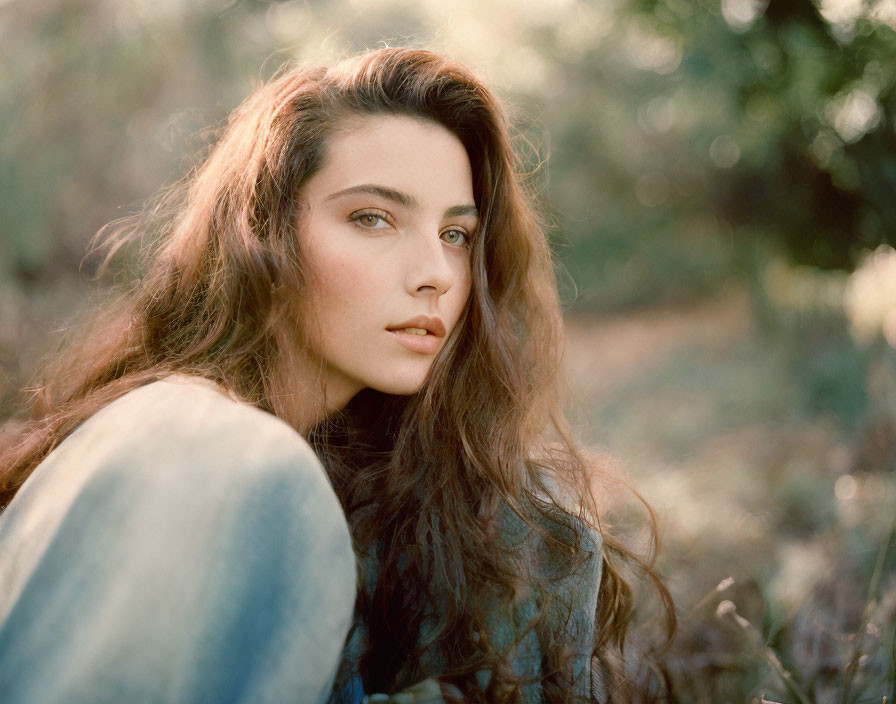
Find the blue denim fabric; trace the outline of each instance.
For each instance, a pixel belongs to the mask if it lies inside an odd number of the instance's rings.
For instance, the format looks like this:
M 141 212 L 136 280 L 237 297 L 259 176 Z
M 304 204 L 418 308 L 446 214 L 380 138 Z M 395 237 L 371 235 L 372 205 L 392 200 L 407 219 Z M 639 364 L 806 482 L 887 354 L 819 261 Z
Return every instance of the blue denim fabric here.
M 6 704 L 281 703 L 314 704 L 327 701 L 352 617 L 356 586 L 356 564 L 343 512 L 313 451 L 297 433 L 273 416 L 235 402 L 195 381 L 175 378 L 136 389 L 94 415 L 44 460 L 0 517 L 0 700 Z
M 365 693 L 362 679 L 360 675 L 355 675 L 347 682 L 342 686 L 338 692 L 334 692 L 331 701 L 340 704 L 363 704 L 365 700 Z
M 591 555 L 575 572 L 564 574 L 566 567 L 554 563 L 544 538 L 505 505 L 500 514 L 501 539 L 517 554 L 524 575 L 552 579 L 555 592 L 571 610 L 560 608 L 554 615 L 571 638 L 573 656 L 570 663 L 574 694 L 583 701 L 602 704 L 608 700 L 604 677 L 598 663 L 592 662 L 595 633 L 594 620 L 602 571 L 602 538 L 598 532 L 555 506 L 545 515 L 536 512 L 530 517 L 548 535 L 561 542 L 573 541 L 573 529 L 580 535 L 582 548 Z M 509 648 L 519 639 L 512 656 L 514 671 L 524 679 L 539 678 L 542 666 L 542 651 L 537 632 L 525 629 L 538 610 L 533 596 L 520 600 L 513 610 L 511 621 L 501 617 L 496 610 L 487 616 L 486 623 L 490 639 L 500 651 Z M 363 685 L 359 673 L 359 660 L 369 644 L 367 624 L 358 617 L 347 643 L 336 679 L 336 691 L 328 704 L 359 704 L 364 701 Z M 361 558 L 361 575 L 369 592 L 374 591 L 379 564 L 372 551 Z M 437 647 L 431 645 L 424 655 L 423 670 L 434 678 L 445 671 L 445 664 Z M 537 681 L 520 687 L 524 704 L 539 704 L 543 701 L 541 685 Z M 477 673 L 480 686 L 485 690 L 491 678 L 491 671 L 484 670 Z M 433 625 L 424 621 L 420 642 L 425 642 L 427 628 Z M 377 701 L 377 694 L 368 694 L 367 704 Z M 399 701 L 419 701 L 410 696 Z

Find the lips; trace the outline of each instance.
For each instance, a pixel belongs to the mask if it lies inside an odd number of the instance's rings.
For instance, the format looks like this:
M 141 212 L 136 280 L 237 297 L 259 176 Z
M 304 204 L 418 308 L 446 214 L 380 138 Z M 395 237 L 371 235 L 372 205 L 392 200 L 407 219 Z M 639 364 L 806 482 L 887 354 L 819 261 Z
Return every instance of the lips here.
M 386 328 L 391 332 L 404 332 L 407 334 L 415 334 L 420 336 L 427 335 L 433 335 L 442 339 L 446 334 L 446 329 L 441 319 L 434 317 L 418 316 L 405 322 Z M 424 331 L 422 335 L 420 331 Z
M 390 326 L 386 329 L 400 344 L 409 350 L 420 354 L 431 355 L 436 353 L 440 349 L 442 341 L 446 334 L 445 326 L 439 318 L 432 318 L 425 316 L 419 316 L 394 326 Z

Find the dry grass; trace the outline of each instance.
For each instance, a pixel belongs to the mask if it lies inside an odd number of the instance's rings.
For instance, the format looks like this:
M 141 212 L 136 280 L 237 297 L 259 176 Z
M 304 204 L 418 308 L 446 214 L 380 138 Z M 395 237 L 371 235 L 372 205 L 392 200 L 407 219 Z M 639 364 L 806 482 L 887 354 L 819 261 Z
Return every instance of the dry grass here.
M 666 658 L 679 702 L 763 702 L 854 704 L 894 700 L 894 628 L 896 624 L 896 480 L 896 353 L 883 345 L 870 352 L 852 348 L 827 321 L 801 317 L 776 332 L 758 330 L 747 298 L 736 290 L 716 300 L 684 309 L 654 310 L 602 320 L 579 316 L 569 319 L 568 369 L 587 437 L 617 460 L 660 514 L 663 545 L 660 563 L 676 601 L 682 626 Z

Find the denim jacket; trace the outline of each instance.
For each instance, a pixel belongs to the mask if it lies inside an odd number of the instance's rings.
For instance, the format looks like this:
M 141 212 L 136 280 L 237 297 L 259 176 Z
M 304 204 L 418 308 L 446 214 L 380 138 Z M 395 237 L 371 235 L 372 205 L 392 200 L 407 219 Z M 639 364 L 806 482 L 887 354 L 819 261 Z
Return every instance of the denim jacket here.
M 572 637 L 574 652 L 572 663 L 575 693 L 582 701 L 603 704 L 606 700 L 605 686 L 599 668 L 592 669 L 591 656 L 594 644 L 594 620 L 602 569 L 600 534 L 589 527 L 577 525 L 582 534 L 581 547 L 592 555 L 577 571 L 564 577 L 556 586 L 560 596 L 572 606 L 570 616 L 565 628 Z M 405 698 L 397 694 L 390 699 L 380 694 L 366 694 L 358 670 L 358 659 L 367 648 L 367 625 L 357 616 L 343 654 L 330 704 L 373 704 L 378 701 L 441 704 L 442 700 L 432 679 L 415 686 Z M 523 554 L 523 564 L 529 564 L 533 570 L 550 570 L 542 550 L 544 538 L 528 526 L 516 513 L 505 507 L 501 515 L 501 527 L 504 540 Z M 492 642 L 499 648 L 508 647 L 536 613 L 536 605 L 530 597 L 515 609 L 513 623 L 492 618 L 488 626 Z M 517 646 L 513 663 L 516 673 L 524 678 L 538 677 L 542 655 L 536 632 L 531 629 Z M 362 560 L 361 571 L 370 592 L 376 584 L 377 560 L 369 554 Z M 569 530 L 541 516 L 536 522 L 547 533 L 561 540 L 570 540 Z M 541 686 L 537 683 L 522 686 L 522 696 L 524 704 L 542 704 Z M 434 647 L 427 651 L 428 665 L 433 677 L 439 676 L 441 658 Z M 484 690 L 490 678 L 489 670 L 478 673 L 479 684 Z M 558 509 L 553 509 L 568 522 L 572 519 Z
M 240 403 L 193 379 L 173 378 L 135 389 L 102 409 L 66 438 L 34 471 L 0 517 L 0 703 L 15 704 L 316 704 L 328 700 L 343 643 L 350 627 L 356 590 L 356 563 L 343 511 L 315 454 L 298 433 L 274 416 Z

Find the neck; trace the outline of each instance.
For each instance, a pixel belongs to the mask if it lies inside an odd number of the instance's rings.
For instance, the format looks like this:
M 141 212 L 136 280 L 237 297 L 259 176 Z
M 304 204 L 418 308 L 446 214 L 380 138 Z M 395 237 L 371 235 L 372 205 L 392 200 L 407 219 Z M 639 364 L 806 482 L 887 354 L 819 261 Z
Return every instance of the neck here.
M 308 386 L 295 396 L 295 421 L 293 425 L 305 438 L 313 427 L 323 421 L 329 416 L 342 410 L 360 389 L 349 388 L 326 384 L 322 386 L 318 383 L 313 391 Z
M 329 416 L 342 410 L 363 387 L 356 382 L 328 368 L 309 355 L 302 355 L 302 359 L 292 360 L 292 364 L 286 364 L 286 360 L 282 360 L 274 387 L 281 390 L 276 399 L 272 399 L 275 412 L 304 436 L 316 425 Z

